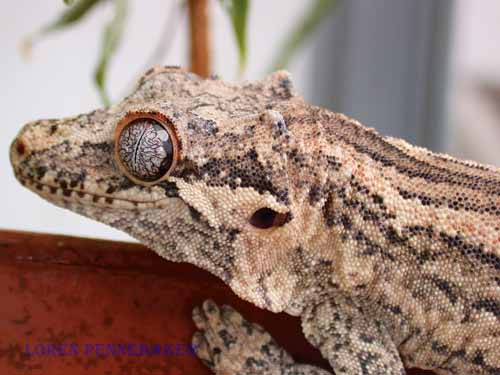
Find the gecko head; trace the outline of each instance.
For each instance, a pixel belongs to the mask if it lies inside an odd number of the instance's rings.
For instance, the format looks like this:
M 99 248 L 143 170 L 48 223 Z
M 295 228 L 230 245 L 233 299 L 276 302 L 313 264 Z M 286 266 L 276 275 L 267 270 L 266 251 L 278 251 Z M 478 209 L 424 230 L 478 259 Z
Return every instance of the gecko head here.
M 299 263 L 291 254 L 301 247 L 307 236 L 301 218 L 308 214 L 299 209 L 297 181 L 290 177 L 289 159 L 297 159 L 297 149 L 291 148 L 294 136 L 280 113 L 272 108 L 294 99 L 287 73 L 279 72 L 257 83 L 231 84 L 211 79 L 205 80 L 179 69 L 161 68 L 147 73 L 134 93 L 113 107 L 66 119 L 37 121 L 25 125 L 11 146 L 11 160 L 17 178 L 23 185 L 53 203 L 126 232 L 153 249 L 168 260 L 192 263 L 213 273 L 230 285 L 237 294 L 259 306 L 275 311 L 282 311 L 292 302 L 299 282 L 295 268 Z

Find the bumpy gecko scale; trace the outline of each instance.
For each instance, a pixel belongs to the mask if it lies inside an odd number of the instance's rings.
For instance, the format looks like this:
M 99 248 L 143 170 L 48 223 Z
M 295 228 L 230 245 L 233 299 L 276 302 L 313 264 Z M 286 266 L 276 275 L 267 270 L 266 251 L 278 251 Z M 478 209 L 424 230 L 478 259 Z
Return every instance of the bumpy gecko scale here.
M 192 263 L 218 276 L 242 298 L 268 310 L 300 316 L 305 337 L 322 352 L 336 374 L 403 374 L 410 367 L 431 369 L 440 374 L 500 374 L 500 169 L 435 153 L 392 138 L 385 138 L 349 117 L 310 105 L 294 92 L 289 74 L 280 71 L 260 81 L 233 84 L 214 79 L 204 79 L 175 67 L 154 68 L 142 77 L 135 92 L 116 105 L 71 118 L 30 122 L 20 132 L 9 151 L 15 174 L 23 185 L 57 205 L 125 231 L 170 260 Z M 198 355 L 216 374 L 327 374 L 325 370 L 297 363 L 260 327 L 247 322 L 234 309 L 208 301 L 192 314 L 198 330 L 192 339 L 200 348 Z

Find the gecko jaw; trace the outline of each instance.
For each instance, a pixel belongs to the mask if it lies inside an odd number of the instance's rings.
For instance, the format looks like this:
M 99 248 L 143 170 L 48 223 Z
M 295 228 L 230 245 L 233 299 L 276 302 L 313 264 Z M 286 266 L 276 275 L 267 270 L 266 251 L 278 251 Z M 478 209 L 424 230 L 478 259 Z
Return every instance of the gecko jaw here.
M 166 208 L 168 198 L 163 198 L 155 200 L 135 200 L 113 196 L 106 194 L 95 193 L 87 185 L 85 191 L 67 187 L 65 188 L 58 186 L 54 183 L 37 181 L 23 173 L 22 174 L 19 169 L 15 171 L 15 176 L 22 185 L 39 195 L 45 199 L 55 203 L 73 203 L 100 208 L 115 208 L 141 211 L 142 210 Z

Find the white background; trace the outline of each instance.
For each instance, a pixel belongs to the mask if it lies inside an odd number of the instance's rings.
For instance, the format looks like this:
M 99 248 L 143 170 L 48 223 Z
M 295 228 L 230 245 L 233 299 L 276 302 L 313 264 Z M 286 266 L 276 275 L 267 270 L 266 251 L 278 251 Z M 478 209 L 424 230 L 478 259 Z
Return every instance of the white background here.
M 68 116 L 89 111 L 101 105 L 92 81 L 92 75 L 100 44 L 100 36 L 103 25 L 112 15 L 112 8 L 96 9 L 88 18 L 69 30 L 53 34 L 33 47 L 29 60 L 23 59 L 20 52 L 23 38 L 55 17 L 64 7 L 63 0 L 26 0 L 8 1 L 2 0 L 0 8 L 0 65 L 0 96 L 2 136 L 0 140 L 0 169 L 1 173 L 0 198 L 0 228 L 17 229 L 117 239 L 130 239 L 127 235 L 114 229 L 54 206 L 19 185 L 12 174 L 8 156 L 9 145 L 24 123 L 37 119 Z M 109 77 L 109 88 L 115 100 L 120 98 L 135 75 L 140 74 L 149 55 L 155 46 L 165 21 L 171 9 L 171 2 L 163 0 L 132 0 L 123 44 L 112 62 Z M 258 1 L 253 1 L 249 18 L 248 43 L 249 63 L 244 78 L 253 79 L 261 77 L 267 70 L 274 56 L 275 50 L 292 23 L 300 16 L 307 1 Z M 214 70 L 225 79 L 237 79 L 238 66 L 237 53 L 229 20 L 214 0 L 212 10 L 213 19 L 212 36 L 214 44 Z M 175 40 L 163 64 L 187 66 L 187 24 L 185 18 L 176 32 Z M 306 57 L 294 63 L 295 82 L 299 88 L 304 81 L 301 66 L 305 66 Z

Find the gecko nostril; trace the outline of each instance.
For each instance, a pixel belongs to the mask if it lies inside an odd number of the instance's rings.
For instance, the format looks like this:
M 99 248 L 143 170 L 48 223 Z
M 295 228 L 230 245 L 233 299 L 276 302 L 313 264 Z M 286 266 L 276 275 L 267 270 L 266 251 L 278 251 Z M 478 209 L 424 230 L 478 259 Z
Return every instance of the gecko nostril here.
M 26 147 L 24 142 L 20 139 L 17 139 L 16 142 L 15 148 L 18 155 L 24 155 L 26 151 Z

